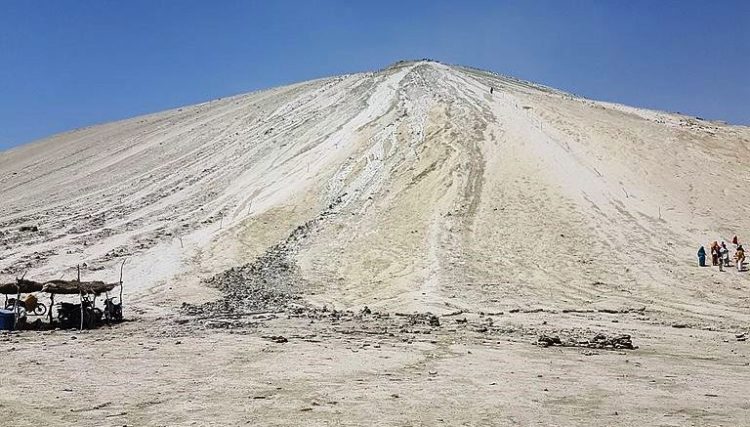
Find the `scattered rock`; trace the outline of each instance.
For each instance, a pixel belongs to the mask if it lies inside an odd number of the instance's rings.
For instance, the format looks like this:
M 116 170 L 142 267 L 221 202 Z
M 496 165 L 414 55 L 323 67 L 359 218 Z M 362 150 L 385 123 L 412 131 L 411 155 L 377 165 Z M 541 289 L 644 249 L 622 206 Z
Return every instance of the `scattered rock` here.
M 563 345 L 559 337 L 555 336 L 551 337 L 552 336 L 542 335 L 538 338 L 537 344 L 543 347 L 547 347 L 555 345 L 559 346 Z
M 600 349 L 626 349 L 631 350 L 637 348 L 633 344 L 630 335 L 620 335 L 612 337 L 600 333 L 589 339 L 569 339 L 565 341 L 561 340 L 558 336 L 541 335 L 537 340 L 536 344 L 543 347 L 557 346 L 568 347 L 580 347 Z

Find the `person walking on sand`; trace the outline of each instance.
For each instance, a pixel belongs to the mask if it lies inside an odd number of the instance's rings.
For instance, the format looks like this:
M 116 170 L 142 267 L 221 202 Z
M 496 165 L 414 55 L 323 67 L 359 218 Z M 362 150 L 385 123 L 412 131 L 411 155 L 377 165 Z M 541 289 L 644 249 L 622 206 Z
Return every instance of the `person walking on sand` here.
M 724 266 L 729 267 L 730 265 L 730 260 L 729 251 L 727 247 L 725 242 L 722 241 L 719 251 L 720 251 L 720 263 L 724 262 Z
M 710 246 L 711 255 L 712 259 L 712 266 L 716 266 L 718 265 L 719 255 L 719 249 L 718 242 L 714 241 Z
M 735 260 L 738 273 L 739 272 L 743 271 L 743 264 L 745 260 L 745 256 L 744 251 L 742 245 L 737 245 L 737 250 L 735 254 Z
M 704 247 L 705 246 L 701 246 L 698 251 L 697 254 L 699 265 L 701 267 L 705 267 L 706 265 L 706 251 Z

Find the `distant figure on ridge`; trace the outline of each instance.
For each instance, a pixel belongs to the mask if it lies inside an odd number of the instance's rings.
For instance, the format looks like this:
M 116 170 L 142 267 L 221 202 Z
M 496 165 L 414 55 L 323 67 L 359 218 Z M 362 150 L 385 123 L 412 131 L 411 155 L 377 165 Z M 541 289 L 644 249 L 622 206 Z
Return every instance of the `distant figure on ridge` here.
M 494 90 L 494 88 L 492 87 L 490 87 L 490 94 L 493 94 Z
M 701 246 L 698 251 L 697 254 L 700 268 L 701 267 L 705 267 L 706 265 L 706 252 L 704 246 Z

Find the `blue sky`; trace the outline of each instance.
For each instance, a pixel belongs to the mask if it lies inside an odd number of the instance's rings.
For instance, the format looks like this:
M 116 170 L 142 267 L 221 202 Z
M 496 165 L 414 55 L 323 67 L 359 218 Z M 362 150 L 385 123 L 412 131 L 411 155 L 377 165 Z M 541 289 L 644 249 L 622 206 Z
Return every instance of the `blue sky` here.
M 128 117 L 233 94 L 334 74 L 379 69 L 399 59 L 430 57 L 444 62 L 478 67 L 535 81 L 592 98 L 750 124 L 750 1 L 408 1 L 307 1 L 71 0 L 0 0 L 0 150 L 65 130 Z

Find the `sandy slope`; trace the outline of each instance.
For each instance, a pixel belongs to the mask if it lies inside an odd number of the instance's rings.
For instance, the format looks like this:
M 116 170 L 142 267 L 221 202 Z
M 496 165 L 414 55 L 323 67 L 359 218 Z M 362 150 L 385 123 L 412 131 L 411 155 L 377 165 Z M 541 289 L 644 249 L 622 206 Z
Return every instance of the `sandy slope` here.
M 255 259 L 298 227 L 317 218 L 309 233 L 295 242 L 291 259 L 299 274 L 292 285 L 309 304 L 359 310 L 364 305 L 386 312 L 500 313 L 494 321 L 531 331 L 521 337 L 492 337 L 493 346 L 482 346 L 485 339 L 454 329 L 416 346 L 387 343 L 389 361 L 366 375 L 353 366 L 372 364 L 368 357 L 336 344 L 340 330 L 318 344 L 300 341 L 285 347 L 278 359 L 237 355 L 237 344 L 262 352 L 257 336 L 251 337 L 209 333 L 178 352 L 160 347 L 149 357 L 175 360 L 181 370 L 157 374 L 144 365 L 143 375 L 166 375 L 155 386 L 159 393 L 172 393 L 204 349 L 228 369 L 215 374 L 227 380 L 235 368 L 278 379 L 280 365 L 293 360 L 320 367 L 331 357 L 350 361 L 296 380 L 312 390 L 359 390 L 350 381 L 370 375 L 376 383 L 390 368 L 414 383 L 391 392 L 410 395 L 405 409 L 383 394 L 384 424 L 436 424 L 435 407 L 469 406 L 443 415 L 446 423 L 550 424 L 596 424 L 598 418 L 626 407 L 626 414 L 607 423 L 680 425 L 684 423 L 740 425 L 748 422 L 748 404 L 732 397 L 747 380 L 745 342 L 735 343 L 735 334 L 747 330 L 750 319 L 750 274 L 696 267 L 695 251 L 710 240 L 750 236 L 748 183 L 750 179 L 750 129 L 578 98 L 552 89 L 482 71 L 430 62 L 407 62 L 376 72 L 321 79 L 66 133 L 0 154 L 0 267 L 7 280 L 24 272 L 38 279 L 70 275 L 76 263 L 86 263 L 85 277 L 115 280 L 119 263 L 126 258 L 126 290 L 132 309 L 156 323 L 169 322 L 179 304 L 217 299 L 220 293 L 201 284 L 200 280 Z M 577 364 L 580 350 L 544 350 L 528 345 L 537 332 L 584 330 L 631 334 L 641 348 L 626 356 L 606 353 Z M 579 387 L 559 381 L 560 395 L 538 395 L 537 381 L 516 383 L 511 374 L 494 371 L 498 363 L 508 363 L 525 372 L 546 364 L 561 364 L 553 371 L 581 379 Z M 156 414 L 175 402 L 153 398 L 156 409 L 108 390 L 126 403 L 123 418 L 137 424 L 173 424 Z M 243 419 L 233 389 L 220 392 L 227 418 L 204 410 L 174 423 L 235 424 Z M 373 405 L 337 404 L 341 416 L 314 414 L 311 423 L 366 424 Z M 471 384 L 487 378 L 465 368 L 473 362 L 521 389 L 491 398 Z M 284 424 L 302 422 L 297 408 L 273 405 L 248 417 L 258 423 L 272 415 Z M 415 377 L 414 364 L 433 362 L 460 384 Z M 650 365 L 638 380 L 626 380 L 639 395 L 629 397 L 617 384 L 621 376 L 637 374 L 627 360 Z M 678 385 L 659 383 L 666 370 L 697 387 L 676 399 Z M 30 349 L 11 355 L 20 368 L 40 337 L 24 337 Z M 128 342 L 146 340 L 143 328 L 128 324 Z M 429 395 L 454 386 L 457 396 L 430 401 Z M 270 326 L 303 336 L 300 325 L 283 323 Z M 95 349 L 76 347 L 79 356 L 100 349 L 90 334 L 83 339 Z M 123 362 L 137 375 L 142 358 Z M 63 371 L 79 369 L 68 361 L 54 365 Z M 19 232 L 21 225 L 38 225 L 39 232 Z M 706 394 L 724 396 L 719 409 Z M 210 394 L 191 397 L 203 403 L 213 401 Z M 0 405 L 19 405 L 18 399 L 4 398 Z M 367 340 L 367 336 L 346 333 L 346 339 Z M 15 383 L 18 379 L 7 373 L 0 380 Z M 52 344 L 68 337 L 44 336 Z M 253 388 L 251 380 L 231 387 Z M 76 418 L 61 416 L 59 423 L 72 423 Z M 677 417 L 649 422 L 666 414 Z

